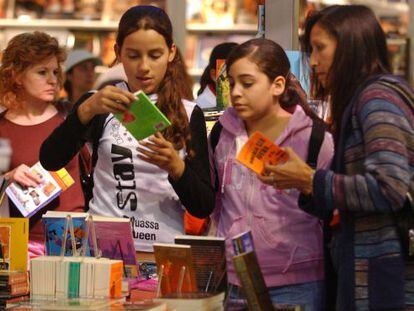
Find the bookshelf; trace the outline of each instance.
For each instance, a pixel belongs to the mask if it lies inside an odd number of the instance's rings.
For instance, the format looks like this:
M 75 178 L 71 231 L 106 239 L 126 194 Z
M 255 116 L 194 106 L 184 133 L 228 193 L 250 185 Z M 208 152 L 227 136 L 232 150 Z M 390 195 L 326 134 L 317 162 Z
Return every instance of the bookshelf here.
M 186 21 L 185 30 L 185 58 L 189 72 L 197 82 L 208 62 L 208 59 L 212 49 L 218 44 L 225 42 L 233 42 L 240 43 L 252 38 L 257 34 L 257 0 L 200 0 L 196 1 L 192 0 L 186 0 L 185 4 L 186 8 L 185 17 Z

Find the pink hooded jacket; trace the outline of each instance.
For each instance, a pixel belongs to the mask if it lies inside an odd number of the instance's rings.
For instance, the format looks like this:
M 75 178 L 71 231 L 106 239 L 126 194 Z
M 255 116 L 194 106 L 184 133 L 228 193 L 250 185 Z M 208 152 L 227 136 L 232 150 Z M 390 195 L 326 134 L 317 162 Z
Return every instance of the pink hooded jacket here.
M 230 283 L 240 285 L 232 263 L 232 258 L 234 254 L 231 242 L 231 237 L 251 229 L 255 249 L 267 286 L 271 287 L 315 281 L 324 279 L 323 264 L 322 229 L 320 221 L 316 218 L 300 210 L 297 204 L 299 193 L 295 188 L 285 191 L 278 190 L 261 182 L 254 173 L 236 161 L 236 155 L 248 138 L 243 121 L 238 118 L 233 108 L 228 108 L 220 118 L 220 122 L 223 126 L 218 143 L 213 154 L 210 149 L 210 163 L 215 166 L 218 175 L 219 187 L 216 197 L 216 207 L 212 217 L 217 227 L 217 235 L 226 238 L 226 250 L 228 279 Z M 283 147 L 291 147 L 302 159 L 306 160 L 312 124 L 312 120 L 306 115 L 301 107 L 297 106 L 287 126 L 275 143 Z M 329 168 L 333 154 L 333 143 L 331 135 L 326 133 L 318 158 L 318 168 Z M 211 171 L 215 172 L 214 166 Z

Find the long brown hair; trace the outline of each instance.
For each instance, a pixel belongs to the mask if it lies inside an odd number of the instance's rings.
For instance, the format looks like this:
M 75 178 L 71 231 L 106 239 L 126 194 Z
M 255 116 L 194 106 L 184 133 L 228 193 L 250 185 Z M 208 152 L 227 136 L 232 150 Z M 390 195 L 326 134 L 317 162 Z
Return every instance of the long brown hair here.
M 62 86 L 63 78 L 61 64 L 66 58 L 66 54 L 63 48 L 59 47 L 58 41 L 53 37 L 45 33 L 36 31 L 32 33 L 22 33 L 12 38 L 4 51 L 0 68 L 0 101 L 2 105 L 9 109 L 19 108 L 21 104 L 18 98 L 21 87 L 17 82 L 17 78 L 29 68 L 53 56 L 57 57 L 58 65 L 58 85 Z
M 157 91 L 158 98 L 157 103 L 158 108 L 164 113 L 171 122 L 173 126 L 168 127 L 163 133 L 167 140 L 173 143 L 176 149 L 182 149 L 184 145 L 189 155 L 191 150 L 190 145 L 191 137 L 188 118 L 183 104 L 182 99 L 192 100 L 191 78 L 187 73 L 183 59 L 178 48 L 174 58 L 168 65 L 166 73 Z M 119 23 L 116 41 L 118 49 L 121 49 L 125 38 L 132 33 L 142 29 L 147 30 L 151 29 L 163 36 L 169 49 L 173 47 L 173 33 L 171 21 L 165 11 L 159 8 L 152 6 L 143 6 L 137 5 L 127 10 L 123 15 Z
M 279 97 L 280 106 L 287 111 L 291 112 L 296 105 L 300 105 L 304 110 L 307 115 L 313 119 L 318 118 L 309 106 L 306 100 L 306 96 L 298 81 L 292 74 L 290 70 L 290 62 L 283 48 L 278 44 L 271 40 L 261 38 L 257 38 L 245 42 L 234 48 L 226 60 L 227 70 L 229 71 L 232 65 L 238 60 L 246 57 L 251 61 L 257 65 L 260 70 L 267 76 L 270 81 L 274 81 L 276 77 L 281 76 L 285 78 L 285 90 Z
M 346 107 L 350 102 L 358 87 L 371 76 L 389 72 L 389 63 L 387 51 L 385 35 L 374 13 L 367 7 L 360 5 L 335 5 L 313 13 L 307 19 L 305 26 L 305 31 L 302 42 L 303 44 L 302 49 L 310 56 L 312 49 L 310 42 L 310 34 L 314 26 L 318 24 L 336 40 L 337 44 L 332 66 L 328 75 L 328 80 L 329 90 L 324 89 L 322 85 L 317 83 L 314 87 L 317 94 L 324 96 L 330 95 L 332 104 L 332 128 L 334 132 L 340 128 L 342 115 Z

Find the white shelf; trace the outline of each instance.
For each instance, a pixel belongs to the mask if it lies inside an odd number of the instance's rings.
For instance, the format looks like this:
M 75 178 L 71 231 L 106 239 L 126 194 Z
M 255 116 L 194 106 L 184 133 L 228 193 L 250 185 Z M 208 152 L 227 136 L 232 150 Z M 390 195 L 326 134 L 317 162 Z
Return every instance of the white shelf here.
M 232 33 L 244 33 L 253 34 L 257 33 L 257 25 L 251 24 L 236 24 L 228 26 L 219 25 L 203 24 L 187 24 L 186 29 L 190 32 L 199 32 Z
M 65 20 L 43 19 L 0 19 L 0 28 L 33 28 L 62 29 L 85 30 L 101 30 L 114 31 L 117 29 L 118 23 L 114 21 L 86 20 L 75 20 L 71 19 Z

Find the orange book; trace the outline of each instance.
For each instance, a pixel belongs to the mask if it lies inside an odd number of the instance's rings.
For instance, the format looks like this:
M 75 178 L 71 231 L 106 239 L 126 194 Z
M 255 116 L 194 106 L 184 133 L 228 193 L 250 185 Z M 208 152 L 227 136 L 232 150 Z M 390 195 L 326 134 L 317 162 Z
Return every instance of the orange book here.
M 26 218 L 0 218 L 0 245 L 1 249 L 0 264 L 0 270 L 12 270 L 27 271 L 28 242 L 29 220 Z M 0 279 L 4 279 L 8 281 L 15 277 L 16 272 L 1 272 Z
M 191 250 L 191 246 L 187 245 L 182 245 L 159 243 L 153 243 L 154 250 L 154 254 L 157 266 L 157 270 L 159 275 L 159 279 L 161 283 L 161 292 L 162 296 L 171 293 L 179 293 L 181 288 L 181 292 L 184 293 L 197 292 L 197 286 Z
M 265 162 L 269 164 L 274 165 L 288 161 L 288 154 L 281 148 L 266 137 L 260 132 L 255 132 L 249 139 L 243 147 L 237 156 L 237 160 L 244 165 L 258 174 L 262 174 L 264 168 Z

